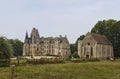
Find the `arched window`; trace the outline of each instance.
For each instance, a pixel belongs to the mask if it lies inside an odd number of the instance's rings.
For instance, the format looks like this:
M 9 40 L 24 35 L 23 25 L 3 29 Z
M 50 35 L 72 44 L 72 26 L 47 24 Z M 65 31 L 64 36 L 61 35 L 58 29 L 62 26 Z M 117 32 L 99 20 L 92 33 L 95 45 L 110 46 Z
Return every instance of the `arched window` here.
M 93 48 L 91 46 L 91 56 L 93 56 Z

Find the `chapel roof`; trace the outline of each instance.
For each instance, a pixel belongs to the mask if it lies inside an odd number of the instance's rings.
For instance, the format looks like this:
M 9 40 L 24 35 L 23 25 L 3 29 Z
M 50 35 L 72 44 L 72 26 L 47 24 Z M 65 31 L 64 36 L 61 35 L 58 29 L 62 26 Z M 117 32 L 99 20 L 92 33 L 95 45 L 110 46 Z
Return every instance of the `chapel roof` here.
M 105 35 L 102 35 L 94 33 L 90 33 L 87 35 L 91 34 L 89 35 L 93 35 L 92 36 L 97 43 L 100 44 L 112 45 L 112 43 L 107 39 Z

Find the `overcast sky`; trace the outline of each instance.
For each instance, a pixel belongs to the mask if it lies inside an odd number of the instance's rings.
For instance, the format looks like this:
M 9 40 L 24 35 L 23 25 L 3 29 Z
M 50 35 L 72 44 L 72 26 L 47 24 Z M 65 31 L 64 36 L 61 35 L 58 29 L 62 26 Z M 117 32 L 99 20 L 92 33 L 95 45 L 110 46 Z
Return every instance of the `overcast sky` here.
M 40 36 L 49 37 L 55 37 L 61 35 L 65 36 L 66 34 L 68 38 L 68 41 L 69 39 L 70 43 L 74 43 L 80 35 L 85 34 L 92 29 L 95 24 L 96 24 L 98 20 L 109 19 L 113 19 L 120 20 L 120 0 L 0 0 L 0 35 L 5 36 L 8 38 L 13 38 L 11 39 L 17 38 L 23 41 L 24 41 L 26 29 L 30 35 L 30 33 L 33 27 L 37 28 L 39 31 Z

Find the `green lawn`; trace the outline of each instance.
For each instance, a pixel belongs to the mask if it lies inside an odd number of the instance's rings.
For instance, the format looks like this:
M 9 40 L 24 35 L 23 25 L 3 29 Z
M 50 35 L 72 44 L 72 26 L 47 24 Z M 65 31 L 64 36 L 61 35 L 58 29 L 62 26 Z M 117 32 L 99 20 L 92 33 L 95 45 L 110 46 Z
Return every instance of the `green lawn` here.
M 32 65 L 28 64 L 28 65 L 19 66 L 15 67 L 15 71 L 14 78 L 12 79 L 120 79 L 120 61 L 102 61 L 98 62 L 94 62 L 78 63 L 72 63 L 56 64 L 46 64 Z M 0 70 L 0 79 L 10 79 L 10 68 L 8 67 L 1 67 Z

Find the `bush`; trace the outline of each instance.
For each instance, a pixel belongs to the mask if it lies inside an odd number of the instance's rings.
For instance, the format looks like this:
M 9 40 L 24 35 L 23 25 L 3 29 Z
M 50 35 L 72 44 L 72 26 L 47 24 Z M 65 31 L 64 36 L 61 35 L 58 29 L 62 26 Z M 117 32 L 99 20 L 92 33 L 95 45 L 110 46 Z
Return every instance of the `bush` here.
M 10 64 L 10 59 L 0 59 L 0 67 L 7 66 L 11 65 Z
M 72 54 L 72 57 L 77 58 L 79 58 L 79 56 L 77 52 L 76 52 Z
M 94 62 L 99 61 L 101 60 L 96 58 L 92 59 L 79 59 L 73 58 L 75 59 L 71 59 L 71 62 L 77 63 L 78 62 Z
M 65 62 L 61 59 L 57 58 L 42 58 L 38 59 L 27 59 L 27 62 L 31 64 L 39 64 L 52 63 L 61 63 Z

